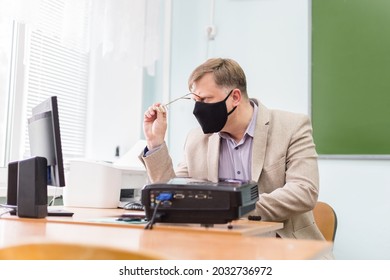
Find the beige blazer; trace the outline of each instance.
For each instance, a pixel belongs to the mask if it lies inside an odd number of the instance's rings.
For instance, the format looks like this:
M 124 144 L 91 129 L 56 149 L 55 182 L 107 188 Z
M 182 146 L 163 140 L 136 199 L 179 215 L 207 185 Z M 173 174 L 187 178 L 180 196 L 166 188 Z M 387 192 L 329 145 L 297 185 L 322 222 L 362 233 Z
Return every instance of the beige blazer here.
M 257 181 L 260 195 L 254 214 L 259 215 L 266 221 L 278 221 L 284 223 L 284 228 L 276 232 L 280 237 L 287 238 L 325 240 L 314 222 L 312 211 L 317 201 L 319 189 L 319 179 L 316 150 L 313 142 L 311 122 L 307 116 L 289 112 L 268 109 L 254 98 L 253 100 L 259 106 L 252 150 L 252 180 Z M 151 182 L 165 182 L 174 177 L 189 177 L 209 180 L 214 182 L 218 181 L 218 170 L 220 139 L 218 133 L 204 135 L 199 127 L 189 133 L 184 148 L 184 159 L 174 171 L 172 162 L 165 144 L 157 151 L 146 157 L 139 155 L 147 170 Z

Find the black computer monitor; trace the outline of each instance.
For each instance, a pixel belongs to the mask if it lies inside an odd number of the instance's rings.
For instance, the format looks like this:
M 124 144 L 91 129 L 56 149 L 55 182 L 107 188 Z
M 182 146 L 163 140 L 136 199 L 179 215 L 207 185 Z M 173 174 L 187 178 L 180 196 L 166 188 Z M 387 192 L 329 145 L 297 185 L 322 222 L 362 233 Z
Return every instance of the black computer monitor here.
M 31 158 L 40 157 L 46 158 L 47 165 L 46 180 L 48 186 L 61 187 L 65 187 L 65 178 L 63 160 L 60 129 L 57 96 L 52 96 L 39 104 L 32 109 L 32 115 L 28 120 L 28 127 Z M 8 185 L 7 200 L 7 204 L 1 206 L 13 209 L 12 214 L 19 213 L 19 198 L 20 176 L 25 176 L 21 172 L 20 165 L 22 161 L 18 161 L 9 163 Z M 47 215 L 52 216 L 72 216 L 73 212 L 68 211 L 61 209 L 48 209 Z M 36 204 L 34 209 L 37 207 L 44 207 L 48 203 L 41 203 L 37 206 Z M 34 186 L 33 182 L 27 186 Z M 27 213 L 34 215 L 36 214 Z
M 57 96 L 52 96 L 39 104 L 32 109 L 32 115 L 28 120 L 28 127 L 29 137 L 31 156 L 45 157 L 47 160 L 47 181 L 49 186 L 64 187 L 65 185 L 65 180 L 62 151 L 59 118 Z

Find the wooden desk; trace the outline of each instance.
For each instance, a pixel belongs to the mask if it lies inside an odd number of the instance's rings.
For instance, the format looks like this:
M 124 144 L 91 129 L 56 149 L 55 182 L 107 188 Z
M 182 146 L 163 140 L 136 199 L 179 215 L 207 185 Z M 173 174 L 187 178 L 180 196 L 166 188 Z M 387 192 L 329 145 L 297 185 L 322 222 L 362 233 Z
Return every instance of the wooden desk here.
M 129 227 L 143 229 L 146 224 L 135 224 L 115 221 L 119 217 L 123 214 L 132 211 L 121 209 L 109 209 L 87 208 L 79 208 L 59 207 L 74 213 L 73 217 L 57 217 L 49 216 L 43 219 L 34 219 L 20 218 L 16 216 L 8 215 L 3 216 L 4 219 L 23 220 L 32 220 L 36 222 L 65 223 L 92 225 L 98 224 L 102 226 Z M 275 237 L 275 232 L 283 227 L 283 223 L 256 221 L 248 221 L 247 218 L 231 222 L 232 229 L 228 229 L 227 225 L 214 225 L 214 227 L 205 228 L 197 224 L 168 224 L 162 223 L 154 225 L 154 229 L 158 230 L 173 231 L 171 230 L 188 232 L 189 231 L 195 231 L 201 233 L 214 233 L 234 235 L 250 235 Z
M 106 246 L 128 250 L 148 252 L 159 256 L 163 259 L 182 260 L 234 260 L 243 259 L 254 260 L 258 259 L 279 260 L 306 259 L 315 259 L 324 254 L 331 251 L 332 243 L 323 241 L 295 240 L 291 239 L 267 238 L 229 234 L 200 234 L 196 231 L 184 231 L 170 230 L 168 235 L 166 230 L 156 228 L 152 230 L 144 230 L 143 228 L 116 226 L 104 226 L 98 223 L 92 224 L 61 222 L 43 222 L 36 219 L 10 219 L 3 216 L 0 220 L 0 246 L 4 247 L 23 243 L 40 242 L 65 242 Z

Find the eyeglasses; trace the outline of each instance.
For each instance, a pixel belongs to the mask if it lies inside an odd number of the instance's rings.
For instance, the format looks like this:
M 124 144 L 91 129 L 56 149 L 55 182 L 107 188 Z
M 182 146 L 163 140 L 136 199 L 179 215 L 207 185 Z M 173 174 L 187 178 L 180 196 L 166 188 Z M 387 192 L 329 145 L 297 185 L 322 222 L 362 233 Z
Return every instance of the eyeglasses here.
M 193 99 L 187 96 L 192 95 L 194 95 L 200 98 L 201 98 L 200 96 L 194 93 L 188 93 L 178 98 L 174 99 L 163 105 L 164 107 L 168 107 L 166 106 L 170 105 L 175 102 L 182 99 Z

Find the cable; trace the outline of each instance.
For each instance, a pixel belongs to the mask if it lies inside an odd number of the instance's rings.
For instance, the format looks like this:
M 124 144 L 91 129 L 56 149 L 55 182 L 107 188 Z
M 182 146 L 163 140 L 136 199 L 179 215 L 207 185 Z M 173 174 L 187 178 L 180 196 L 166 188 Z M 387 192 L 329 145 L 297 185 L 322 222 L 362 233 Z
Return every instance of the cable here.
M 57 192 L 58 188 L 56 186 L 54 189 L 54 194 L 52 202 L 52 204 L 50 205 L 54 206 L 57 198 L 59 198 L 57 196 Z
M 13 213 L 16 214 L 17 208 L 17 206 L 16 205 L 0 204 L 0 208 L 1 210 L 6 209 L 7 209 L 6 211 L 2 212 L 0 212 L 0 217 L 4 215 L 4 214 L 11 213 L 12 216 Z
M 155 223 L 156 216 L 158 207 L 161 205 L 161 201 L 157 201 L 157 203 L 154 210 L 153 214 L 150 220 L 146 225 L 144 229 L 151 229 L 153 228 L 153 224 Z
M 169 192 L 162 192 L 155 198 L 156 205 L 154 209 L 153 214 L 150 220 L 145 227 L 145 229 L 152 229 L 156 219 L 157 215 L 157 211 L 162 202 L 169 201 L 173 198 L 173 194 Z
M 53 197 L 48 204 L 48 206 L 55 206 L 55 200 L 57 199 L 61 199 L 62 197 L 62 195 L 56 196 L 56 195 L 55 193 Z
M 11 209 L 17 209 L 17 206 L 15 205 L 1 204 L 0 203 L 0 208 Z
M 5 211 L 1 212 L 0 213 L 0 217 L 1 217 L 6 214 L 9 213 L 10 213 L 16 209 L 10 208 L 1 208 L 1 210 L 5 209 Z

